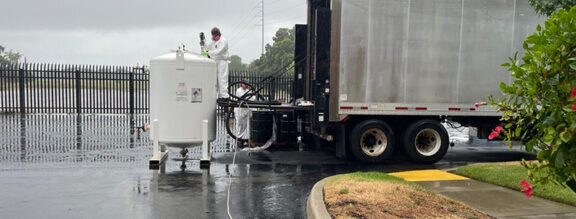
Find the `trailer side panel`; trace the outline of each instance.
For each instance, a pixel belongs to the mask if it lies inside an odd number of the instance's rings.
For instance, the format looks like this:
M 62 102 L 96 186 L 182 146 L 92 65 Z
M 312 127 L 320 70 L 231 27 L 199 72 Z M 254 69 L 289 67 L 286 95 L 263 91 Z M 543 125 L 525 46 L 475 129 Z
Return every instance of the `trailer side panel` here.
M 484 101 L 489 94 L 499 96 L 499 83 L 511 80 L 505 68 L 499 66 L 521 48 L 523 39 L 535 30 L 536 24 L 541 23 L 544 18 L 538 18 L 526 0 L 337 0 L 333 0 L 333 17 L 339 25 L 339 31 L 332 31 L 332 42 L 332 58 L 339 63 L 332 63 L 331 91 L 330 95 L 331 107 L 330 121 L 339 121 L 343 115 L 368 113 L 372 115 L 389 110 L 381 107 L 392 107 L 391 110 L 404 110 L 405 106 L 414 106 L 420 109 L 436 107 L 441 110 L 424 113 L 439 115 L 452 115 L 458 108 L 468 110 L 470 114 L 484 110 L 469 110 L 475 102 Z M 357 111 L 351 110 L 351 106 L 361 109 Z

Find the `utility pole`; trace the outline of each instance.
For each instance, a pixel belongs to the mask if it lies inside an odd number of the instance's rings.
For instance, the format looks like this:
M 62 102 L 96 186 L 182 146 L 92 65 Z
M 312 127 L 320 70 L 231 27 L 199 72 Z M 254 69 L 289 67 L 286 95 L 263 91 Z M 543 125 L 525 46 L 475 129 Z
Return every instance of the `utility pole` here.
M 264 27 L 265 17 L 264 11 L 265 9 L 264 4 L 264 0 L 261 0 L 262 6 L 262 56 L 264 53 L 264 35 L 265 25 Z

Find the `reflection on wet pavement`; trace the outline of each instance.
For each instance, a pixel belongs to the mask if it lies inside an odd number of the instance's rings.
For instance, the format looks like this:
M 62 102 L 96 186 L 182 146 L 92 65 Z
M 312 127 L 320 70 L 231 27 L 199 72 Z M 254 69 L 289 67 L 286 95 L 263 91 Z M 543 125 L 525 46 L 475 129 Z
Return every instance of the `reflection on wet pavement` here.
M 132 128 L 131 121 L 136 122 L 135 126 L 142 126 L 148 119 L 148 115 L 137 115 L 133 116 L 119 115 L 75 115 L 61 114 L 57 115 L 41 114 L 24 116 L 14 115 L 0 115 L 0 162 L 4 164 L 0 169 L 17 169 L 37 167 L 47 167 L 51 168 L 77 166 L 87 166 L 94 165 L 100 167 L 121 167 L 131 166 L 146 167 L 152 148 L 148 132 L 142 132 L 136 128 Z M 230 151 L 232 141 L 222 134 L 213 144 L 215 152 L 226 152 Z M 193 153 L 199 150 L 195 147 Z
M 213 143 L 214 161 L 209 170 L 200 170 L 198 161 L 190 160 L 185 162 L 186 168 L 181 170 L 182 162 L 170 160 L 159 170 L 148 170 L 148 160 L 151 156 L 151 142 L 147 133 L 140 133 L 130 125 L 132 120 L 138 127 L 148 120 L 148 115 L 127 116 L 121 115 L 28 115 L 21 117 L 17 115 L 0 115 L 0 215 L 4 218 L 92 218 L 100 217 L 115 218 L 226 218 L 226 190 L 228 186 L 228 174 L 232 173 L 231 207 L 232 215 L 238 218 L 304 218 L 306 197 L 313 184 L 324 177 L 336 174 L 357 171 L 377 171 L 390 172 L 406 170 L 455 167 L 474 162 L 486 162 L 516 160 L 524 157 L 533 159 L 533 155 L 509 150 L 501 144 L 460 145 L 450 150 L 445 159 L 434 165 L 413 165 L 399 157 L 385 164 L 367 165 L 335 158 L 331 151 L 289 151 L 255 154 L 238 152 L 236 164 L 232 165 L 231 140 L 227 138 L 220 124 L 217 140 Z M 178 149 L 170 149 L 170 159 L 180 155 Z M 199 156 L 199 149 L 194 147 L 188 155 L 195 157 Z

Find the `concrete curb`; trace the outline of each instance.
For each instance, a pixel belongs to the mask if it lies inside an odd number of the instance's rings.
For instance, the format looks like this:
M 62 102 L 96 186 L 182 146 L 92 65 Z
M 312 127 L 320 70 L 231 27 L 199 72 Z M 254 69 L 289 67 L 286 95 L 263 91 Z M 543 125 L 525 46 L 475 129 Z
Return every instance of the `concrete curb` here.
M 324 201 L 323 192 L 323 188 L 325 184 L 328 179 L 333 177 L 328 177 L 321 180 L 314 185 L 307 200 L 307 211 L 306 209 L 308 219 L 331 219 L 330 213 L 329 214 Z

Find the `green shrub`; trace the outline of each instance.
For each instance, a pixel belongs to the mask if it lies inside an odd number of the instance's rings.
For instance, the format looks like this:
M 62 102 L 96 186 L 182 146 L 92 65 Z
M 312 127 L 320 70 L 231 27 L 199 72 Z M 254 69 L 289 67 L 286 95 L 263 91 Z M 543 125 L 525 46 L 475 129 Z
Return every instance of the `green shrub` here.
M 525 53 L 520 62 L 516 55 L 510 58 L 510 62 L 502 64 L 508 68 L 515 81 L 509 85 L 503 83 L 499 86 L 505 97 L 497 100 L 491 97 L 491 104 L 500 107 L 503 113 L 504 128 L 502 132 L 506 140 L 517 139 L 525 146 L 525 150 L 529 152 L 538 151 L 537 157 L 540 162 L 524 164 L 528 169 L 529 176 L 535 184 L 545 184 L 552 181 L 561 184 L 569 186 L 576 191 L 576 138 L 572 136 L 576 133 L 576 7 L 568 11 L 560 9 L 546 20 L 544 27 L 537 26 L 537 32 L 527 38 L 523 46 Z
M 533 7 L 538 14 L 542 15 L 549 16 L 558 9 L 561 8 L 568 10 L 573 6 L 576 5 L 576 0 L 529 0 L 529 4 Z

